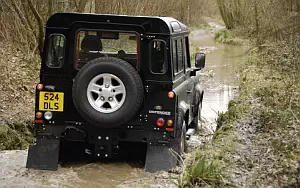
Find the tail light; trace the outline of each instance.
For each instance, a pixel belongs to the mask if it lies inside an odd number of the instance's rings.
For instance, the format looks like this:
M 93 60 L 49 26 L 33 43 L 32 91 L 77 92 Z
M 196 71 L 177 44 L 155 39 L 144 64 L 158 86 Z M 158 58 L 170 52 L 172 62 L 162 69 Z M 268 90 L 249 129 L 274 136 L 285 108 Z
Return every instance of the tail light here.
M 157 126 L 162 127 L 164 126 L 165 122 L 166 121 L 162 118 L 158 118 L 156 122 Z
M 175 97 L 175 93 L 172 91 L 171 91 L 168 93 L 168 97 L 171 99 L 173 99 Z
M 36 114 L 36 118 L 39 119 L 41 119 L 43 116 L 42 112 L 37 112 Z
M 38 84 L 37 86 L 37 90 L 41 91 L 42 89 L 43 91 L 44 85 L 42 84 Z
M 173 126 L 173 121 L 172 120 L 168 120 L 167 123 L 167 124 L 169 127 Z

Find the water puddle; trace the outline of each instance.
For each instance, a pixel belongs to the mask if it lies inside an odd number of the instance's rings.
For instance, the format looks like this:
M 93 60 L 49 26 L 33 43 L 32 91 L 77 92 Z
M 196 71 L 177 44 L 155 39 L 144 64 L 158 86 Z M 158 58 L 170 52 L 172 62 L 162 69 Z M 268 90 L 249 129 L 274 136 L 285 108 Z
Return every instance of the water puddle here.
M 235 82 L 237 76 L 237 72 L 245 62 L 247 47 L 229 45 L 219 44 L 215 42 L 212 35 L 210 31 L 204 30 L 204 31 L 193 33 L 192 42 L 194 46 L 199 46 L 201 50 L 207 54 L 206 61 L 206 70 L 209 72 L 203 74 L 207 77 L 201 78 L 204 83 L 205 92 L 203 101 L 202 112 L 202 119 L 207 123 L 212 125 L 211 129 L 214 131 L 216 127 L 215 121 L 218 117 L 218 113 L 222 112 L 226 112 L 229 101 L 233 99 L 236 94 L 238 89 Z
M 96 187 L 102 188 L 117 187 L 176 187 L 176 176 L 172 177 L 166 172 L 154 174 L 145 173 L 142 168 L 137 167 L 136 164 L 131 164 L 124 162 L 97 163 L 87 164 L 82 163 L 69 165 L 54 172 L 48 171 L 29 170 L 25 168 L 27 156 L 27 151 L 5 151 L 0 153 L 0 187 L 71 187 L 86 187 L 84 188 Z M 217 117 L 218 112 L 226 111 L 228 102 L 233 98 L 236 88 L 234 83 L 236 72 L 243 62 L 243 56 L 239 56 L 246 50 L 240 47 L 216 44 L 213 39 L 210 31 L 196 31 L 192 33 L 192 41 L 195 46 L 200 46 L 202 50 L 208 53 L 206 68 L 210 73 L 204 74 L 205 86 L 205 94 L 203 102 L 202 118 L 210 125 L 213 133 L 215 126 L 214 121 Z M 203 142 L 196 138 L 192 138 L 190 142 L 194 149 Z

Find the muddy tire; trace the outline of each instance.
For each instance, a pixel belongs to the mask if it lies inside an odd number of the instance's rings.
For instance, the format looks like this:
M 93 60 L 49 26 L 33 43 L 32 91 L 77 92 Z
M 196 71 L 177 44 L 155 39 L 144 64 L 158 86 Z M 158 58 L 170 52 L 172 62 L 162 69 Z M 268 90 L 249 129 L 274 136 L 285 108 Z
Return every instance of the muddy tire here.
M 180 140 L 180 147 L 179 152 L 180 150 L 180 155 L 181 155 L 186 152 L 187 152 L 187 146 L 186 131 L 186 125 L 185 120 L 182 127 L 182 128 Z
M 200 97 L 196 97 L 199 99 L 196 99 L 200 102 L 197 102 L 196 111 L 195 109 L 194 119 L 191 124 L 191 127 L 195 129 L 196 133 L 198 133 L 200 129 L 202 129 L 201 113 L 202 109 L 203 93 L 201 95 L 197 95 Z
M 187 151 L 186 131 L 186 124 L 184 120 L 181 115 L 179 115 L 178 119 L 177 123 L 178 122 L 176 130 L 177 131 L 176 135 L 174 139 L 171 143 L 171 147 L 177 154 L 177 155 L 181 156 L 183 153 Z M 177 160 L 180 161 L 180 159 Z
M 194 119 L 192 123 L 193 123 L 193 127 L 195 128 L 196 133 L 200 132 L 198 131 L 202 129 L 201 113 L 202 109 L 202 101 L 201 101 L 198 108 L 198 112 Z
M 137 71 L 128 63 L 120 59 L 114 58 L 103 57 L 94 60 L 86 64 L 78 73 L 75 78 L 72 91 L 74 104 L 77 110 L 86 121 L 95 126 L 103 128 L 111 128 L 120 126 L 125 124 L 133 118 L 138 113 L 143 101 L 143 83 Z

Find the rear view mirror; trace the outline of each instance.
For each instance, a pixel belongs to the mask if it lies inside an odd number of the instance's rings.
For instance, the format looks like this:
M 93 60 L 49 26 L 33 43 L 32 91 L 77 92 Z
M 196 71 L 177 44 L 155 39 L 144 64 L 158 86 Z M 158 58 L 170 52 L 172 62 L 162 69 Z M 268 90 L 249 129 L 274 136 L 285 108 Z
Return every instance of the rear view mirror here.
M 195 61 L 195 67 L 198 68 L 202 69 L 206 67 L 205 66 L 206 55 L 203 53 L 200 52 L 196 54 Z

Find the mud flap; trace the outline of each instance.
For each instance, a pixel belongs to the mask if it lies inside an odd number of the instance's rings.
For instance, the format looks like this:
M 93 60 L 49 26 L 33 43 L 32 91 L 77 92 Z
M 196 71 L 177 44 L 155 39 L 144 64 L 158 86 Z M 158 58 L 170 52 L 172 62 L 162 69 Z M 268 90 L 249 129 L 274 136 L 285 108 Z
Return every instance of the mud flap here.
M 145 166 L 145 171 L 148 172 L 153 173 L 159 171 L 167 171 L 175 167 L 178 161 L 175 153 L 169 148 L 171 147 L 163 146 L 148 146 L 147 151 L 146 161 Z
M 58 165 L 59 151 L 60 143 L 60 139 L 50 138 L 41 138 L 37 141 L 36 145 L 30 146 L 30 147 L 28 151 L 28 156 L 27 161 L 26 168 L 29 168 L 43 170 L 57 170 Z

